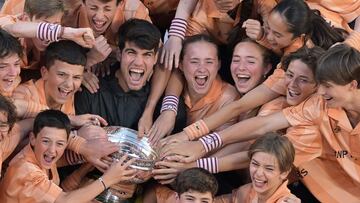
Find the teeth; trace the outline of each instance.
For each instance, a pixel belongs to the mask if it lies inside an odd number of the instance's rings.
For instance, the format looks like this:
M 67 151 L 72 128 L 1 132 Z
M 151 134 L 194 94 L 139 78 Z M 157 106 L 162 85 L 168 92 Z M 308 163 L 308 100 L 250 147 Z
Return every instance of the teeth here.
M 249 75 L 239 74 L 236 75 L 236 76 L 241 79 L 248 79 L 251 77 Z
M 204 75 L 200 76 L 196 76 L 196 78 L 201 79 L 206 79 L 208 77 Z
M 137 73 L 141 74 L 144 73 L 144 70 L 140 69 L 130 69 L 131 72 Z

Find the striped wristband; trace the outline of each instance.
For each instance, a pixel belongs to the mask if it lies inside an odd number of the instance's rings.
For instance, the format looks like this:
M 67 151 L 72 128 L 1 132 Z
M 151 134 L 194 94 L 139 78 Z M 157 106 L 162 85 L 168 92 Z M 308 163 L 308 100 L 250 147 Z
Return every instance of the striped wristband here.
M 205 149 L 206 153 L 207 153 L 222 146 L 222 141 L 218 133 L 215 132 L 200 138 L 199 140 L 203 145 L 203 146 Z
M 60 39 L 61 34 L 63 31 L 62 26 L 57 24 L 53 24 L 44 22 L 40 22 L 37 28 L 36 37 L 41 40 L 46 41 L 52 41 L 50 42 L 59 41 Z
M 66 160 L 69 164 L 70 165 L 74 165 L 81 164 L 86 162 L 85 157 L 70 150 L 65 150 L 64 155 Z
M 210 157 L 208 158 L 203 158 L 196 161 L 197 165 L 198 168 L 202 168 L 208 170 L 209 172 L 214 174 L 219 172 L 218 162 L 218 158 L 214 157 Z
M 179 100 L 176 96 L 170 95 L 163 97 L 162 105 L 160 111 L 161 114 L 164 111 L 170 110 L 176 113 L 174 114 L 177 114 Z
M 209 133 L 210 131 L 206 124 L 203 120 L 199 120 L 183 129 L 185 133 L 188 137 L 189 140 L 196 140 L 196 139 Z
M 185 37 L 187 25 L 187 21 L 181 18 L 174 18 L 171 23 L 171 25 L 169 31 L 169 36 L 176 36 L 181 38 L 182 39 L 186 38 Z

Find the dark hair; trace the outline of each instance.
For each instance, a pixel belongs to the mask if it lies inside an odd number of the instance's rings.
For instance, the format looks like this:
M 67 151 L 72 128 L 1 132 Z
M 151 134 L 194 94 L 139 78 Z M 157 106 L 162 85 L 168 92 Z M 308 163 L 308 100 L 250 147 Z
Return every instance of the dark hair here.
M 154 49 L 155 53 L 156 53 L 159 47 L 160 40 L 161 36 L 160 32 L 156 26 L 149 22 L 145 20 L 139 19 L 130 19 L 120 26 L 118 32 L 118 46 L 122 51 L 125 46 L 125 42 L 132 42 L 136 44 L 139 48 L 143 49 L 150 50 Z
M 34 17 L 38 19 L 39 18 L 43 17 L 47 18 L 53 16 L 59 12 L 64 12 L 65 8 L 64 7 L 63 0 L 25 0 L 24 10 L 31 18 Z
M 257 5 L 258 6 L 256 2 L 252 0 L 244 0 L 238 5 L 242 8 L 238 9 L 237 7 L 234 9 L 237 9 L 236 12 L 240 12 L 240 20 L 233 28 L 229 33 L 227 41 L 228 41 L 227 45 L 231 50 L 243 39 L 247 37 L 246 33 L 245 28 L 242 28 L 243 23 L 248 19 L 252 19 L 261 20 L 260 16 L 258 15 L 257 8 L 258 10 Z
M 53 65 L 55 60 L 59 60 L 73 65 L 78 65 L 85 66 L 86 64 L 86 52 L 85 48 L 84 48 L 72 41 L 68 41 L 64 40 L 64 41 L 55 42 L 50 44 L 47 48 L 45 54 L 45 67 L 48 69 Z
M 316 80 L 320 83 L 328 82 L 330 81 L 336 84 L 341 85 L 345 85 L 349 83 L 355 79 L 358 83 L 358 89 L 360 86 L 360 52 L 354 48 L 351 47 L 345 44 L 341 44 L 335 46 L 331 48 L 322 55 L 318 61 L 318 67 L 316 73 Z
M 325 50 L 320 47 L 316 46 L 312 48 L 308 48 L 305 46 L 302 47 L 295 52 L 293 52 L 285 57 L 282 62 L 282 66 L 286 71 L 288 68 L 289 64 L 293 61 L 298 59 L 299 60 L 308 66 L 308 68 L 310 68 L 314 76 L 315 76 L 317 67 L 317 62 L 321 55 L 325 53 Z
M 180 54 L 180 61 L 182 61 L 186 51 L 186 49 L 188 45 L 193 43 L 202 41 L 207 42 L 214 45 L 216 49 L 217 52 L 217 56 L 220 61 L 220 55 L 218 46 L 216 42 L 209 36 L 205 34 L 196 34 L 198 35 L 193 35 L 186 38 L 183 42 L 183 47 Z
M 70 121 L 67 115 L 59 110 L 55 110 L 49 109 L 51 110 L 46 110 L 41 112 L 37 114 L 34 121 L 33 132 L 35 136 L 36 137 L 39 132 L 45 127 L 49 127 L 66 130 L 67 135 L 67 139 L 70 133 L 71 127 Z
M 344 35 L 346 31 L 342 29 L 336 28 L 331 27 L 320 15 L 319 11 L 310 10 L 309 6 L 302 0 L 281 0 L 274 8 L 270 13 L 277 12 L 283 17 L 286 22 L 288 26 L 288 31 L 294 34 L 294 37 L 298 37 L 302 34 L 306 34 L 306 37 L 310 36 L 311 39 L 314 44 L 328 50 L 334 43 L 344 41 Z
M 176 184 L 175 189 L 179 196 L 182 194 L 191 190 L 202 193 L 210 192 L 212 195 L 214 197 L 218 189 L 218 184 L 216 178 L 211 173 L 204 169 L 200 168 L 192 168 L 185 170 L 179 174 L 178 175 L 176 179 Z
M 7 98 L 0 94 L 0 111 L 3 111 L 7 113 L 7 122 L 9 126 L 9 131 L 11 130 L 15 123 L 17 118 L 16 108 L 14 104 L 9 100 Z
M 0 28 L 0 58 L 3 58 L 10 55 L 11 54 L 16 54 L 20 57 L 22 56 L 23 52 L 23 48 L 17 39 L 4 30 Z
M 103 3 L 107 3 L 113 0 L 98 0 Z M 117 5 L 123 0 L 116 0 L 116 5 Z M 86 3 L 86 0 L 83 0 L 83 3 Z
M 262 152 L 274 155 L 277 159 L 281 173 L 289 171 L 292 168 L 295 155 L 295 150 L 292 144 L 286 136 L 281 136 L 280 134 L 274 133 L 267 133 L 261 137 L 256 140 L 250 147 L 248 153 L 249 158 L 251 159 L 254 154 L 258 152 Z

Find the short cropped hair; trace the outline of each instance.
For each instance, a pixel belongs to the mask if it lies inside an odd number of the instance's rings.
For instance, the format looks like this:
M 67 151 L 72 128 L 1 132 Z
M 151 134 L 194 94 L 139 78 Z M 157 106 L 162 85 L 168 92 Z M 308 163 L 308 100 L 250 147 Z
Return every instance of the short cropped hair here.
M 161 36 L 160 32 L 156 26 L 149 22 L 145 20 L 139 19 L 130 19 L 120 26 L 120 27 L 118 31 L 118 46 L 120 50 L 123 50 L 125 46 L 125 42 L 131 42 L 135 43 L 135 45 L 142 49 L 150 50 L 154 49 L 155 53 L 156 53 L 159 47 L 160 40 Z
M 25 0 L 24 10 L 31 18 L 34 17 L 38 19 L 39 18 L 43 17 L 47 18 L 53 16 L 58 13 L 60 12 L 64 12 L 65 8 L 64 7 L 63 0 Z
M 179 196 L 182 194 L 191 190 L 202 193 L 210 192 L 214 198 L 215 194 L 216 195 L 218 188 L 218 184 L 216 179 L 213 174 L 212 174 L 206 170 L 201 168 L 191 168 L 182 172 L 177 176 L 175 189 Z
M 339 85 L 345 85 L 350 83 L 351 81 L 356 80 L 358 83 L 358 89 L 360 86 L 360 52 L 353 48 L 345 44 L 341 44 L 333 47 L 326 51 L 324 55 L 318 60 L 318 67 L 316 73 L 316 79 L 319 83 L 332 82 Z
M 36 137 L 39 132 L 45 127 L 50 127 L 59 129 L 63 129 L 65 130 L 67 134 L 67 138 L 68 138 L 70 133 L 71 127 L 70 121 L 67 115 L 59 110 L 53 110 L 49 109 L 51 110 L 46 110 L 41 112 L 36 116 L 34 121 L 33 132 L 35 136 Z
M 23 54 L 23 48 L 18 40 L 10 34 L 4 30 L 0 28 L 0 58 L 3 58 L 8 56 L 12 54 L 17 54 L 20 58 Z
M 287 70 L 290 63 L 295 60 L 300 60 L 300 61 L 308 66 L 314 75 L 316 74 L 317 64 L 318 59 L 322 56 L 321 55 L 325 53 L 325 50 L 320 47 L 316 46 L 312 48 L 308 48 L 305 46 L 302 47 L 295 52 L 293 52 L 285 57 L 283 61 L 282 60 L 282 65 L 285 70 Z
M 258 152 L 262 152 L 270 154 L 275 156 L 277 159 L 281 173 L 285 172 L 290 171 L 293 165 L 295 154 L 295 150 L 292 144 L 286 136 L 282 136 L 276 133 L 268 133 L 263 136 L 257 139 L 250 147 L 248 153 L 248 157 L 251 159 L 254 154 Z
M 9 126 L 9 131 L 11 130 L 15 123 L 17 118 L 16 109 L 15 105 L 9 100 L 7 98 L 0 94 L 0 111 L 6 112 L 7 114 L 7 122 Z
M 218 45 L 213 38 L 212 39 L 209 35 L 203 34 L 198 34 L 196 35 L 190 36 L 185 39 L 182 46 L 184 46 L 183 47 L 180 54 L 180 61 L 182 61 L 186 51 L 187 46 L 190 44 L 197 42 L 201 42 L 201 41 L 209 43 L 214 45 L 216 49 L 217 52 L 217 56 L 220 61 L 220 54 Z
M 55 60 L 59 60 L 73 65 L 78 65 L 85 66 L 86 64 L 86 49 L 84 48 L 72 41 L 68 41 L 64 40 L 64 41 L 55 42 L 50 44 L 47 48 L 45 52 L 45 67 L 48 69 L 54 64 Z

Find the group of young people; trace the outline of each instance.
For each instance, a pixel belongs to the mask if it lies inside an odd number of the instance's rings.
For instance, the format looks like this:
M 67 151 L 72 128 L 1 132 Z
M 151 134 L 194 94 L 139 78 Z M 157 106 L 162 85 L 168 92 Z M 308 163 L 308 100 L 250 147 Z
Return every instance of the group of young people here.
M 333 1 L 329 0 L 141 0 L 6 0 L 0 12 L 0 129 L 0 202 L 96 202 L 95 198 L 106 189 L 113 188 L 121 199 L 147 203 L 156 202 L 270 202 L 360 202 L 360 152 L 357 147 L 360 143 L 360 134 L 357 129 L 360 119 L 359 91 L 360 69 L 360 0 Z M 139 138 L 146 136 L 160 156 L 152 172 L 153 178 L 143 185 L 128 184 L 138 172 L 130 166 L 134 160 L 126 156 L 114 161 L 109 155 L 119 149 L 108 140 L 103 125 L 128 127 L 137 130 Z M 93 173 L 101 175 L 94 180 Z M 231 174 L 227 179 L 223 174 Z

